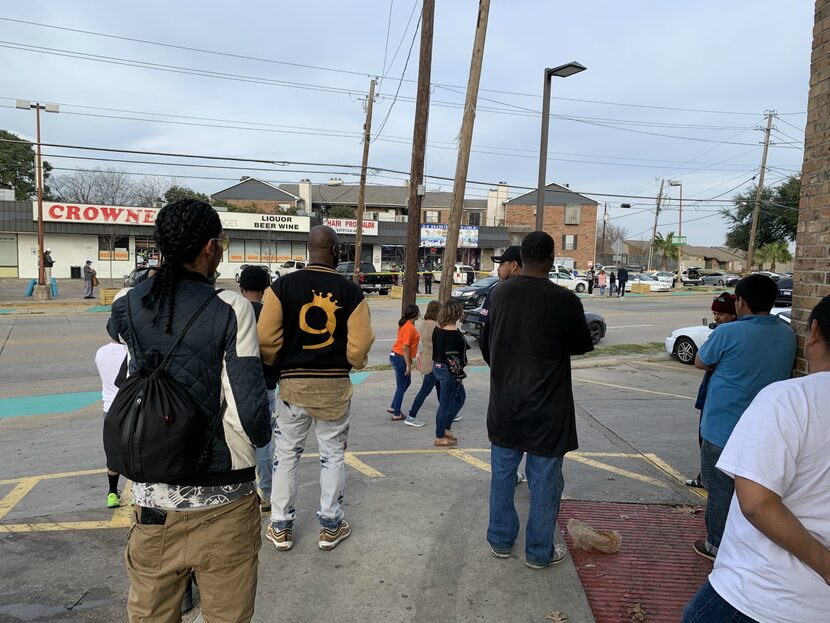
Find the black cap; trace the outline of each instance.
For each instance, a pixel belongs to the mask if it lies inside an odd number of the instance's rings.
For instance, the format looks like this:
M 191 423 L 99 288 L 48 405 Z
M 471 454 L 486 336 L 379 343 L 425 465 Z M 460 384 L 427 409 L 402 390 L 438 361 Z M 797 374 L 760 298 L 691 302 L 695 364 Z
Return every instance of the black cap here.
M 513 245 L 506 248 L 503 254 L 499 256 L 492 256 L 492 262 L 497 263 L 516 261 L 521 267 L 522 263 L 520 251 L 521 247 L 517 245 Z
M 264 268 L 254 265 L 249 265 L 240 273 L 239 286 L 242 289 L 256 291 L 264 291 L 270 286 L 271 282 L 270 276 Z

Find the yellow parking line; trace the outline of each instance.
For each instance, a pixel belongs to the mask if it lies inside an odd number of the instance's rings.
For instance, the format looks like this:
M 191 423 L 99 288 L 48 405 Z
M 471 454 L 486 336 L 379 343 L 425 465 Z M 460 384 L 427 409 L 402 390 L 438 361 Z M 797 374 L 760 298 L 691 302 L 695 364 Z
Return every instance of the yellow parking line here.
M 575 382 L 592 384 L 614 388 L 657 395 L 690 400 L 696 400 L 696 398 L 692 397 L 662 392 L 627 386 L 613 384 L 590 380 L 573 378 Z
M 13 509 L 27 493 L 33 489 L 40 479 L 33 477 L 21 480 L 0 502 L 0 520 Z
M 569 454 L 565 457 L 589 466 L 607 471 L 629 478 L 641 481 L 662 488 L 667 488 L 667 485 L 661 481 L 654 478 L 637 473 L 581 456 L 576 456 Z
M 367 477 L 374 478 L 379 478 L 384 477 L 384 474 L 363 462 L 354 455 L 354 453 L 348 452 L 345 455 L 345 463 Z
M 85 470 L 78 471 L 57 473 L 37 475 L 32 477 L 38 480 L 44 480 L 64 478 L 89 475 L 100 474 L 106 471 L 102 468 L 97 469 Z M 15 478 L 0 480 L 0 485 L 17 483 L 28 479 L 30 477 L 21 477 L 19 478 Z
M 456 449 L 450 449 L 445 452 L 450 455 L 484 471 L 491 472 L 491 468 L 490 464 L 477 458 L 466 452 Z
M 673 467 L 654 454 L 644 454 L 643 456 L 680 483 L 685 485 L 685 477 Z M 693 487 L 689 487 L 693 493 L 697 495 L 703 499 L 707 499 L 707 493 L 703 490 Z
M 124 525 L 120 523 L 116 525 L 111 519 L 106 521 L 88 521 L 53 523 L 35 523 L 13 524 L 0 524 L 0 534 L 5 533 L 40 532 L 79 530 L 105 529 L 129 527 L 130 523 Z

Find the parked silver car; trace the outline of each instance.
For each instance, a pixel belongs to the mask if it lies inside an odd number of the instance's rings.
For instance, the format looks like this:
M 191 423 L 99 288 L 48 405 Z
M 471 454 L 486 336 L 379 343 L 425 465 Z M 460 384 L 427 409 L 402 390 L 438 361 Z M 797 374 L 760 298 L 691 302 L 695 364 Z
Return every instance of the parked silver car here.
M 702 276 L 703 284 L 706 285 L 710 285 L 723 287 L 726 286 L 734 286 L 740 280 L 739 276 L 733 274 L 722 272 L 712 272 Z

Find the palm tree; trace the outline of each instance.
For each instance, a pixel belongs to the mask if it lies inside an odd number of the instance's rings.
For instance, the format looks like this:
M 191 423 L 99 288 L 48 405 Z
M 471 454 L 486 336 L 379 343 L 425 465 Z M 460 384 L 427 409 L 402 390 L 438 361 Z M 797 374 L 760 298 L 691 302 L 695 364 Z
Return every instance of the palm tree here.
M 755 256 L 759 263 L 759 267 L 762 267 L 764 262 L 770 262 L 770 271 L 775 273 L 776 263 L 787 263 L 793 259 L 786 242 L 771 242 L 765 244 L 758 249 Z
M 661 261 L 663 270 L 667 270 L 669 261 L 671 259 L 678 260 L 679 248 L 674 242 L 675 234 L 673 231 L 668 233 L 665 237 L 660 233 L 656 233 L 653 243 L 654 252 L 662 254 L 662 259 Z

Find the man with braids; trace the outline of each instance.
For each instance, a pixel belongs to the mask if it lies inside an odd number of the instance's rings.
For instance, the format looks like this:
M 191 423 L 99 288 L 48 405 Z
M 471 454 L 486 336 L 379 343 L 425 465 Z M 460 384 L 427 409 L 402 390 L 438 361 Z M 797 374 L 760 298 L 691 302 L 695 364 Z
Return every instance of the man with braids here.
M 166 205 L 157 216 L 154 237 L 164 259 L 157 275 L 135 287 L 113 303 L 108 329 L 111 336 L 127 345 L 130 374 L 157 367 L 201 305 L 207 301 L 207 307 L 193 322 L 164 371 L 184 388 L 204 420 L 204 440 L 211 439 L 203 467 L 194 475 L 173 483 L 133 483 L 135 521 L 128 540 L 126 565 L 131 584 L 127 606 L 130 623 L 179 621 L 182 599 L 191 571 L 195 572 L 201 592 L 202 614 L 206 622 L 251 620 L 256 592 L 260 521 L 255 485 L 255 448 L 267 445 L 270 439 L 270 418 L 252 305 L 236 292 L 215 290 L 216 269 L 228 244 L 217 212 L 205 202 L 186 199 Z
M 275 365 L 280 380 L 276 411 L 274 474 L 271 501 L 271 522 L 266 531 L 266 537 L 279 551 L 293 548 L 293 527 L 296 515 L 297 469 L 313 422 L 320 455 L 320 509 L 317 514 L 321 527 L 318 545 L 321 550 L 331 550 L 351 535 L 351 525 L 343 517 L 342 504 L 345 484 L 345 453 L 348 437 L 352 389 L 348 371 L 365 367 L 374 338 L 368 306 L 358 285 L 340 275 L 334 270 L 339 254 L 338 238 L 334 230 L 326 226 L 315 226 L 309 234 L 308 247 L 310 262 L 305 268 L 276 280 L 265 293 L 258 328 L 261 351 L 265 363 Z

